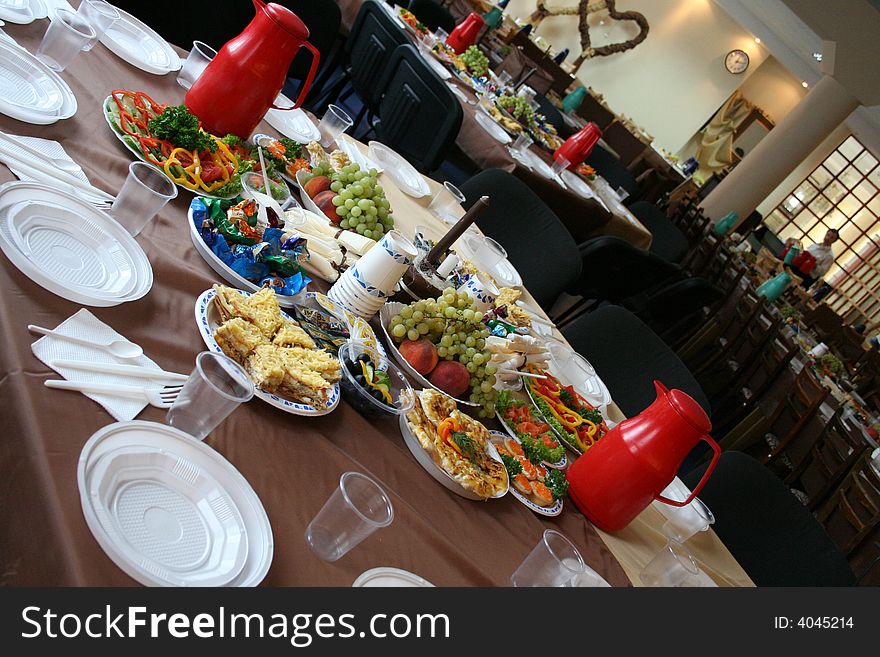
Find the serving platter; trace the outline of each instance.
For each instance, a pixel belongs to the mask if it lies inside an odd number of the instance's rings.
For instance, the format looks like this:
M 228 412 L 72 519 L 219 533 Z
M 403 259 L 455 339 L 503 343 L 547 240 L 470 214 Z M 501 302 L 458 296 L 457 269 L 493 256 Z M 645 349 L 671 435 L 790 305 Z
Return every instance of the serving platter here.
M 557 499 L 552 506 L 547 507 L 543 507 L 537 504 L 518 490 L 515 485 L 511 482 L 509 489 L 510 493 L 520 502 L 530 510 L 537 514 L 550 517 L 558 516 L 562 512 L 564 505 L 564 499 Z M 500 432 L 492 430 L 490 439 L 492 444 L 496 446 L 503 443 L 505 439 L 511 439 L 520 444 L 519 439 L 515 436 L 508 436 Z
M 263 505 L 245 478 L 225 458 L 206 444 L 172 427 L 154 422 L 131 421 L 114 423 L 99 430 L 84 445 L 77 464 L 77 483 L 85 521 L 100 545 L 115 564 L 140 583 L 151 586 L 255 586 L 265 577 L 271 563 L 274 549 L 271 527 Z
M 174 50 L 158 33 L 138 19 L 122 9 L 117 8 L 121 18 L 113 23 L 101 37 L 100 42 L 116 55 L 128 63 L 146 72 L 161 75 L 180 70 L 183 62 Z
M 501 413 L 496 411 L 496 417 L 509 436 L 521 442 L 514 429 L 506 420 Z M 564 469 L 568 466 L 569 462 L 567 455 L 563 453 L 561 459 L 555 462 L 542 461 L 545 466 L 556 469 Z M 515 392 L 510 392 L 514 397 L 519 400 L 529 404 L 533 413 L 539 418 L 542 417 L 540 413 L 528 397 L 524 395 L 519 395 Z
M 77 110 L 76 98 L 68 84 L 54 71 L 39 59 L 11 41 L 0 39 L 0 112 L 21 121 L 37 125 L 47 125 L 74 115 Z
M 137 241 L 113 218 L 78 197 L 41 183 L 26 181 L 14 181 L 0 185 L 0 249 L 17 268 L 39 285 L 65 299 L 88 306 L 107 307 L 138 299 L 147 294 L 152 287 L 153 273 L 149 260 Z
M 333 387 L 330 396 L 328 405 L 326 409 L 320 409 L 308 404 L 287 399 L 278 395 L 264 391 L 259 388 L 255 388 L 255 396 L 268 404 L 291 414 L 311 417 L 329 414 L 338 406 L 340 398 L 340 386 L 337 382 Z M 201 336 L 207 347 L 211 350 L 220 353 L 224 353 L 213 337 L 214 332 L 221 323 L 219 315 L 213 302 L 215 292 L 212 288 L 202 293 L 197 299 L 195 305 L 195 318 Z M 282 310 L 281 314 L 285 319 L 296 321 Z M 250 292 L 237 291 L 244 296 L 250 296 Z

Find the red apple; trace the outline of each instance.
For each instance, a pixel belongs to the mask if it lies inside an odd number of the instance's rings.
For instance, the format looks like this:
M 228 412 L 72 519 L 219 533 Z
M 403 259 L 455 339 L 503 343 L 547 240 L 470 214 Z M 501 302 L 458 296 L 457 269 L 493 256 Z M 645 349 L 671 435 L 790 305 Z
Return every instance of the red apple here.
M 403 341 L 399 347 L 400 353 L 413 368 L 422 375 L 426 375 L 434 369 L 438 362 L 439 358 L 436 347 L 426 338 L 421 338 L 415 341 L 407 339 Z
M 466 367 L 461 362 L 454 360 L 448 361 L 444 360 L 439 362 L 433 370 L 429 378 L 430 383 L 439 389 L 454 397 L 459 397 L 469 390 L 470 384 L 470 374 Z
M 316 205 L 333 223 L 338 224 L 341 220 L 336 211 L 336 206 L 333 205 L 332 200 L 338 195 L 330 189 L 319 193 L 313 200 Z
M 303 188 L 304 191 L 310 198 L 315 199 L 317 195 L 329 189 L 331 182 L 328 176 L 315 176 L 304 183 Z

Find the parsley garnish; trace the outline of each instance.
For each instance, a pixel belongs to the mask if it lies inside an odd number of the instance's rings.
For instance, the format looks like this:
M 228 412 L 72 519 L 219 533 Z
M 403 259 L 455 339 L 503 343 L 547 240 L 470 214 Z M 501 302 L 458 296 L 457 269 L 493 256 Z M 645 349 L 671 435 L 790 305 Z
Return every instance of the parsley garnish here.
M 453 432 L 451 438 L 460 449 L 463 455 L 470 461 L 475 461 L 479 452 L 479 448 L 477 444 L 467 433 L 461 432 Z

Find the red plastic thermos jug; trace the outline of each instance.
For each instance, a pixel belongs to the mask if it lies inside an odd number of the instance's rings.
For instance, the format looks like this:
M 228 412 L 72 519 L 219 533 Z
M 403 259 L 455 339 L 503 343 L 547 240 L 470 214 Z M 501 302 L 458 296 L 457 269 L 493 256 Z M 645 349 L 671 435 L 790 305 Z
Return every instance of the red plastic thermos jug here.
M 248 138 L 269 109 L 293 109 L 300 106 L 310 88 L 319 64 L 320 55 L 316 48 L 308 42 L 309 30 L 300 18 L 282 5 L 253 0 L 256 15 L 242 33 L 225 44 L 186 94 L 184 103 L 200 120 L 205 130 L 220 136 L 231 133 L 244 139 Z M 309 72 L 300 89 L 299 96 L 292 108 L 277 108 L 273 103 L 285 83 L 292 60 L 302 46 L 306 48 L 314 55 Z
M 668 390 L 660 381 L 654 381 L 657 392 L 657 399 L 640 414 L 617 425 L 574 462 L 567 472 L 570 497 L 581 512 L 600 529 L 609 532 L 618 531 L 627 525 L 655 499 L 679 507 L 687 505 L 699 494 L 715 467 L 721 452 L 720 447 L 708 434 L 712 426 L 704 410 L 693 398 L 680 390 Z M 700 440 L 708 442 L 715 454 L 700 482 L 686 501 L 675 501 L 660 495 L 675 476 L 685 457 Z
M 480 30 L 485 24 L 483 19 L 477 12 L 472 12 L 459 24 L 458 24 L 448 36 L 445 43 L 459 55 L 476 42 Z
M 554 160 L 560 155 L 565 157 L 570 163 L 569 169 L 574 170 L 584 161 L 600 138 L 602 134 L 597 124 L 590 122 L 580 130 L 569 138 L 555 151 L 553 156 Z

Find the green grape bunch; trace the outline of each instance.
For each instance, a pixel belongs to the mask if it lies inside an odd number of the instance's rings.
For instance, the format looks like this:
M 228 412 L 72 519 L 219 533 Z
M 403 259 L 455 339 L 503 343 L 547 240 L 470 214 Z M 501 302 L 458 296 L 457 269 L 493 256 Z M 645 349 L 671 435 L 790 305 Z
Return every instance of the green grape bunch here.
M 321 163 L 317 168 L 320 175 L 328 175 L 331 181 L 330 190 L 336 194 L 331 200 L 340 218 L 340 228 L 353 231 L 372 239 L 378 240 L 395 226 L 391 208 L 383 188 L 377 181 L 378 172 L 374 168 L 368 171 L 362 170 L 358 164 L 351 163 L 342 167 L 336 171 L 331 170 L 329 164 Z
M 485 349 L 485 342 L 491 332 L 484 322 L 484 315 L 476 307 L 470 295 L 463 291 L 457 291 L 452 287 L 447 287 L 437 299 L 430 298 L 414 302 L 403 308 L 390 320 L 389 331 L 394 340 L 399 343 L 405 339 L 416 340 L 425 337 L 436 346 L 439 358 L 447 360 L 459 360 L 467 369 L 470 374 L 470 390 L 469 401 L 480 406 L 479 417 L 484 418 L 492 417 L 495 412 L 495 381 L 496 367 L 490 364 L 491 354 Z
M 500 108 L 507 111 L 517 120 L 529 126 L 534 125 L 534 111 L 527 101 L 523 98 L 518 96 L 509 96 L 505 95 L 498 98 L 496 102 Z
M 462 61 L 470 72 L 476 77 L 483 77 L 488 73 L 489 65 L 489 60 L 476 45 L 472 45 L 465 50 L 460 57 Z

